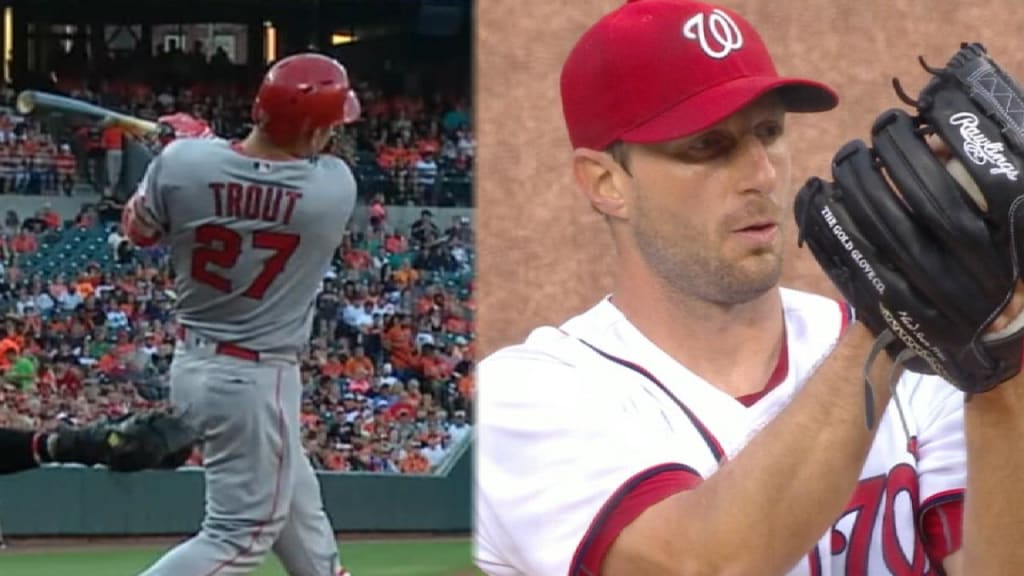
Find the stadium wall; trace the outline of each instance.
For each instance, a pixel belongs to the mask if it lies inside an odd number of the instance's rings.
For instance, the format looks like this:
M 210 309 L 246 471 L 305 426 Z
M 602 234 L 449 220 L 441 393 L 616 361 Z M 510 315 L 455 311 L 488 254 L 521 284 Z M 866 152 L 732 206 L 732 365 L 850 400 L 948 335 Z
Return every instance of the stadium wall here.
M 200 470 L 152 471 L 130 474 L 115 474 L 104 470 L 79 467 L 54 467 L 0 477 L 0 526 L 3 536 L 26 537 L 62 536 L 67 537 L 146 536 L 194 533 L 199 527 L 203 514 L 204 477 Z M 471 530 L 471 512 L 472 442 L 467 442 L 462 451 L 440 475 L 426 476 L 356 473 L 319 473 L 325 507 L 337 532 L 410 532 L 465 533 Z
M 22 218 L 33 214 L 47 202 L 65 220 L 74 220 L 84 204 L 96 203 L 100 196 L 93 194 L 77 194 L 71 197 L 57 196 L 0 195 L 0 217 L 6 214 L 6 210 L 13 210 Z M 389 223 L 393 227 L 405 229 L 418 219 L 423 208 L 419 206 L 396 206 L 387 206 Z M 471 208 L 429 207 L 435 222 L 443 229 L 449 226 L 453 217 L 464 216 L 472 218 L 474 212 Z M 357 208 L 353 216 L 353 223 L 360 226 L 365 224 L 368 218 L 366 210 Z

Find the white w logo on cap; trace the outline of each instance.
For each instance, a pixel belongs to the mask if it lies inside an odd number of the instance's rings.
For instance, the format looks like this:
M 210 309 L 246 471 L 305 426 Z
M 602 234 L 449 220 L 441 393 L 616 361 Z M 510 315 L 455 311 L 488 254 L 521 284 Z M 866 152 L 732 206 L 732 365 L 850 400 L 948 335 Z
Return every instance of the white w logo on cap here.
M 684 37 L 698 42 L 703 52 L 708 56 L 715 59 L 722 59 L 733 51 L 742 47 L 743 39 L 740 29 L 732 19 L 723 10 L 715 9 L 708 15 L 701 13 L 695 14 L 684 23 L 682 30 Z M 713 40 L 714 46 L 709 42 Z

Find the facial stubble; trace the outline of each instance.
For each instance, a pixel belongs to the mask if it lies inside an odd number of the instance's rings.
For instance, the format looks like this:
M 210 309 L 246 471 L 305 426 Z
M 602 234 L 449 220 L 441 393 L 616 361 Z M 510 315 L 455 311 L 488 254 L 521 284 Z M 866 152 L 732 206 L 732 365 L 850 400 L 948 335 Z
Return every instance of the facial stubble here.
M 638 196 L 633 216 L 633 232 L 640 255 L 655 274 L 672 290 L 684 296 L 724 306 L 730 306 L 752 301 L 777 285 L 782 275 L 782 253 L 778 244 L 738 254 L 728 249 L 722 231 L 685 221 L 673 221 L 672 213 L 662 211 Z

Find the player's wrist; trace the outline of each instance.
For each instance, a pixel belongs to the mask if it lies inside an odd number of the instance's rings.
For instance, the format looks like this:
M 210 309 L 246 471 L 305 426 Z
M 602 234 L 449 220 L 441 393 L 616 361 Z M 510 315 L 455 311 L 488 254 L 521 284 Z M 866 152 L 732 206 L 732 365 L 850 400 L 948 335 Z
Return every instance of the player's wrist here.
M 972 412 L 984 412 L 988 418 L 1002 413 L 1011 421 L 1019 421 L 1024 426 L 1024 372 L 1020 372 L 995 388 L 986 392 L 968 396 L 965 406 L 965 411 Z

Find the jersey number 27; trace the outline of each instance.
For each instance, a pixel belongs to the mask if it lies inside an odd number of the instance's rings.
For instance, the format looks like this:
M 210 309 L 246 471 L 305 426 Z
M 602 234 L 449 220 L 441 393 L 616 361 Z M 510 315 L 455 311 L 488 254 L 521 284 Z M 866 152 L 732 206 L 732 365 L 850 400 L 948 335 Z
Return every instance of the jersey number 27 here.
M 224 226 L 211 224 L 196 227 L 195 234 L 196 247 L 192 253 L 191 276 L 197 281 L 225 293 L 231 292 L 234 287 L 231 280 L 209 269 L 210 264 L 226 270 L 234 267 L 243 249 L 243 236 L 236 231 Z M 252 233 L 252 248 L 272 251 L 271 255 L 264 261 L 261 271 L 243 293 L 246 297 L 258 300 L 262 299 L 272 282 L 281 274 L 300 243 L 300 236 L 296 234 L 267 231 L 256 231 Z

